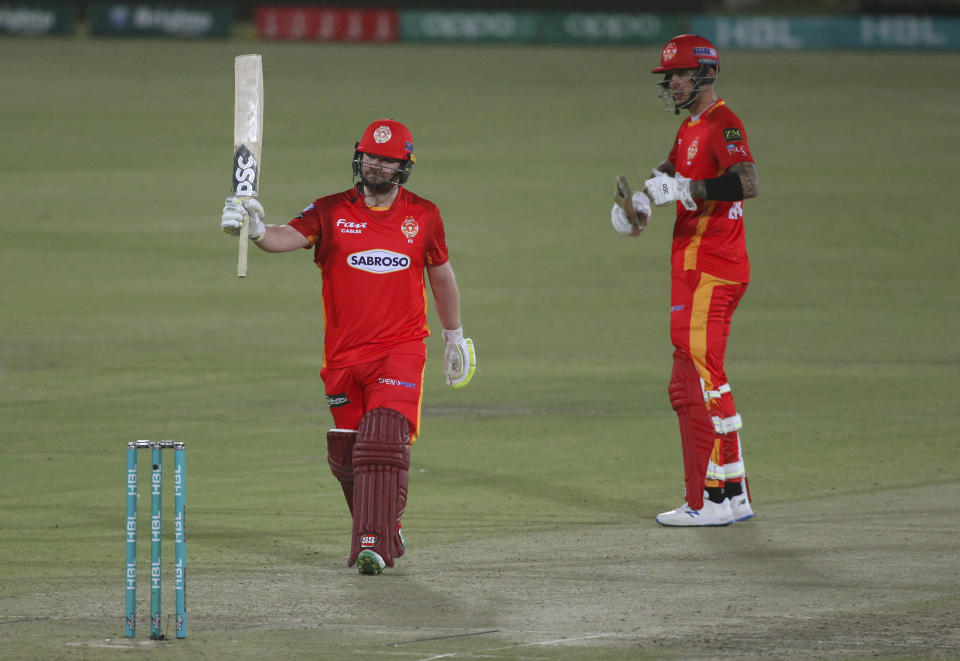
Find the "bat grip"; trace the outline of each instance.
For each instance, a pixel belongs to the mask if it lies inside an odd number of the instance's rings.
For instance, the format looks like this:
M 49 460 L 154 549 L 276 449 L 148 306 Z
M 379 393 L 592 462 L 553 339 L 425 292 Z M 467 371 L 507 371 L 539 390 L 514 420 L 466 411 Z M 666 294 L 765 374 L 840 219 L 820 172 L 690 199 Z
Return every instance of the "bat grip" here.
M 241 228 L 239 235 L 238 254 L 238 261 L 237 272 L 238 278 L 246 278 L 247 274 L 247 263 L 249 243 L 248 234 L 248 229 L 245 223 Z

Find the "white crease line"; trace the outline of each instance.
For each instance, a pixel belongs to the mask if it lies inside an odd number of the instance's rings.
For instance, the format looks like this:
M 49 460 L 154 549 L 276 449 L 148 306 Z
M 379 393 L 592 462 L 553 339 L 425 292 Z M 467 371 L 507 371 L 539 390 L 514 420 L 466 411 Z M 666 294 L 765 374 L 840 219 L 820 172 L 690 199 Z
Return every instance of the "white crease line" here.
M 592 639 L 607 637 L 617 634 L 610 634 L 606 633 L 604 634 L 597 634 L 582 636 L 574 638 L 568 638 L 532 643 L 521 644 L 520 647 L 543 645 L 546 645 Z M 500 649 L 506 649 L 505 647 Z
M 421 661 L 433 661 L 437 659 L 452 658 L 464 655 L 469 656 L 477 656 L 489 652 L 494 652 L 522 647 L 535 646 L 543 646 L 562 643 L 574 642 L 584 640 L 614 636 L 618 634 L 613 634 L 605 633 L 582 636 L 574 638 L 565 638 L 553 640 L 490 648 L 469 652 L 460 652 L 446 653 L 428 657 L 418 660 Z

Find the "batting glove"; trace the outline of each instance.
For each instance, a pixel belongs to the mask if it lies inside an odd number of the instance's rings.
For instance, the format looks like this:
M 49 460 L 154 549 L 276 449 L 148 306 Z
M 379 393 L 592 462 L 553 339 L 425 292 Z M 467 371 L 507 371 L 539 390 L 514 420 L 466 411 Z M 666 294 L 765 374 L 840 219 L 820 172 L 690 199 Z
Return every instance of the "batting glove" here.
M 249 238 L 254 241 L 262 239 L 265 233 L 265 226 L 263 222 L 265 215 L 263 207 L 256 198 L 248 198 L 241 200 L 231 195 L 226 198 L 222 216 L 221 227 L 224 232 L 237 237 L 245 223 L 246 224 Z
M 444 371 L 445 383 L 455 389 L 462 388 L 469 383 L 476 369 L 476 356 L 473 341 L 469 338 L 464 338 L 462 328 L 452 330 L 443 330 L 443 337 L 446 343 L 446 347 L 444 355 Z
M 624 209 L 618 204 L 614 204 L 611 211 L 611 222 L 616 232 L 621 235 L 626 236 L 636 236 L 640 234 L 645 227 L 651 215 L 651 210 L 650 201 L 646 194 L 640 191 L 635 191 L 632 195 L 632 203 L 641 222 L 640 226 L 633 224 L 629 219 Z
M 653 178 L 644 181 L 644 188 L 648 191 L 653 202 L 658 207 L 674 201 L 680 201 L 687 210 L 696 210 L 697 206 L 690 192 L 690 180 L 678 174 L 672 177 L 661 171 L 655 169 Z

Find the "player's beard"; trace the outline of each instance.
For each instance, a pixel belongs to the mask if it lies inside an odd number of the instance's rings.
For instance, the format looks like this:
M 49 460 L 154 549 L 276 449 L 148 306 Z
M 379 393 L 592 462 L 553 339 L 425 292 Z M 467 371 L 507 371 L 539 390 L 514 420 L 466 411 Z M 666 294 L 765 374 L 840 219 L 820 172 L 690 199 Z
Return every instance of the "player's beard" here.
M 371 177 L 362 172 L 360 178 L 362 184 L 367 192 L 376 195 L 386 194 L 399 185 L 398 181 L 399 172 L 395 170 L 390 171 L 378 170 Z

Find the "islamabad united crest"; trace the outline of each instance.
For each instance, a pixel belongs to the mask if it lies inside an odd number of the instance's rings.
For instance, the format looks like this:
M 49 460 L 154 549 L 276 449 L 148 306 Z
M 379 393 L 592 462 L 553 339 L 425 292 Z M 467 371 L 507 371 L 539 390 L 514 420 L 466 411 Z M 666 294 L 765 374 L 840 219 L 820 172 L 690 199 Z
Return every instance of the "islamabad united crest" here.
M 690 144 L 687 150 L 687 160 L 688 164 L 696 155 L 698 151 L 699 143 L 699 137 Z
M 407 239 L 412 239 L 419 233 L 419 227 L 413 216 L 407 216 L 401 225 L 401 231 Z
M 664 62 L 667 62 L 673 59 L 677 54 L 677 47 L 675 43 L 671 41 L 664 48 L 662 52 L 662 57 Z
M 392 137 L 392 133 L 390 129 L 387 125 L 381 125 L 374 131 L 373 136 L 376 143 L 381 144 L 389 142 Z

